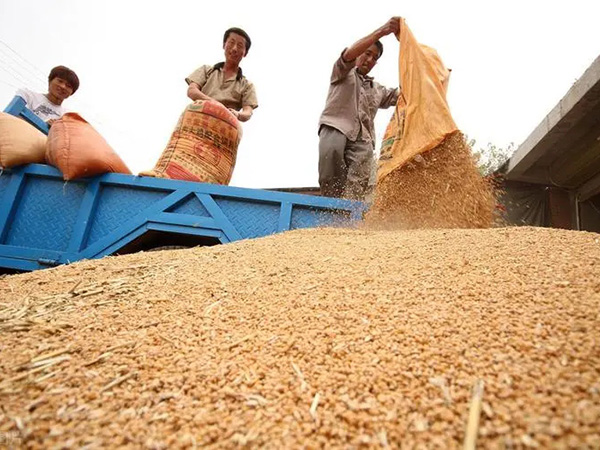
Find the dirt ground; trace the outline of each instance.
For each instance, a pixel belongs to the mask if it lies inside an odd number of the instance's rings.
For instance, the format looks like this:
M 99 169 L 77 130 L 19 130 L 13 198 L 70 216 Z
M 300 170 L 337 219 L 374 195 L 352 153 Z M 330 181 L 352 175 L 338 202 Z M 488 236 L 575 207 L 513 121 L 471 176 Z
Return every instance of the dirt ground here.
M 148 448 L 455 448 L 463 446 L 470 406 L 479 404 L 472 394 L 474 385 L 483 383 L 477 444 L 483 448 L 600 448 L 600 234 L 535 228 L 379 231 L 327 229 L 303 230 L 215 247 L 145 253 L 85 262 L 0 279 L 0 447 L 55 448 L 143 447 Z

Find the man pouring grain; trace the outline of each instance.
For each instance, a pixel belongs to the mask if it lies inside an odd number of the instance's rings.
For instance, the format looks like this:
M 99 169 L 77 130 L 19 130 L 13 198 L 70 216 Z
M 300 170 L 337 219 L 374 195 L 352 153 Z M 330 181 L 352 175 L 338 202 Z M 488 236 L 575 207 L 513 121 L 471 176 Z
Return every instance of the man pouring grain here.
M 319 182 L 323 196 L 363 199 L 365 195 L 373 162 L 373 154 L 375 141 L 374 118 L 379 108 L 387 108 L 396 104 L 400 91 L 396 88 L 387 88 L 377 83 L 368 75 L 384 51 L 379 39 L 393 33 L 398 35 L 400 21 L 398 17 L 392 17 L 382 26 L 344 50 L 333 66 L 326 104 L 319 121 Z

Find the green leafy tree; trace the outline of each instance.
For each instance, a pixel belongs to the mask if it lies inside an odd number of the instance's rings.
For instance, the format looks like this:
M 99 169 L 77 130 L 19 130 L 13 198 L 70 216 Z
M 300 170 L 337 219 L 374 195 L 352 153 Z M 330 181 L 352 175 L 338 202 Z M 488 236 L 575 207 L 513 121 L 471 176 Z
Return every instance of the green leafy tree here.
M 467 145 L 470 147 L 476 162 L 478 168 L 481 174 L 485 176 L 489 175 L 497 170 L 512 156 L 516 149 L 514 143 L 510 143 L 507 147 L 499 147 L 491 143 L 488 143 L 486 148 L 480 148 L 475 151 L 476 140 L 466 138 Z

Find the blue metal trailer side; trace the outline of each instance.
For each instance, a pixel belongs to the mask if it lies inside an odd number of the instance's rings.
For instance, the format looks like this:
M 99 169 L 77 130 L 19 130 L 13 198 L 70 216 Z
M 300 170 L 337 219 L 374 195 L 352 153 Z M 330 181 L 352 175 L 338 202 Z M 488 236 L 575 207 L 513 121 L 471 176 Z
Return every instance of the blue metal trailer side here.
M 239 188 L 212 184 L 118 174 L 109 174 L 64 182 L 61 172 L 47 165 L 32 164 L 3 171 L 0 177 L 0 269 L 34 270 L 84 259 L 99 258 L 122 250 L 150 233 L 185 236 L 192 245 L 201 242 L 223 243 L 264 236 L 283 231 L 318 226 L 350 226 L 360 220 L 364 211 L 363 203 L 345 200 L 264 190 Z M 34 123 L 37 118 L 31 119 L 21 99 L 11 102 L 10 112 Z M 44 122 L 35 126 L 43 130 Z

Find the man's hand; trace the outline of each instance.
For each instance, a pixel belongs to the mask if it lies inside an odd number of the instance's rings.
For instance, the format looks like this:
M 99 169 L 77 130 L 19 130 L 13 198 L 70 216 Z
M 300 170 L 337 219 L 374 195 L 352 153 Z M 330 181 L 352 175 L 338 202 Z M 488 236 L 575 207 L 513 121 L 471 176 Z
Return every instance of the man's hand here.
M 48 126 L 49 127 L 50 127 L 59 119 L 49 119 L 46 123 Z
M 397 35 L 400 29 L 400 21 L 401 17 L 395 16 L 391 18 L 378 30 L 381 37 L 385 36 L 389 34 L 393 33 Z
M 250 106 L 243 106 L 242 111 L 238 111 L 234 109 L 230 108 L 228 108 L 231 113 L 241 122 L 245 122 L 249 120 L 251 117 L 253 112 L 253 108 Z
M 352 46 L 345 50 L 342 56 L 344 60 L 348 62 L 353 61 L 362 54 L 372 45 L 382 37 L 395 32 L 396 37 L 399 41 L 400 17 L 396 16 L 389 19 L 385 24 L 353 44 Z

